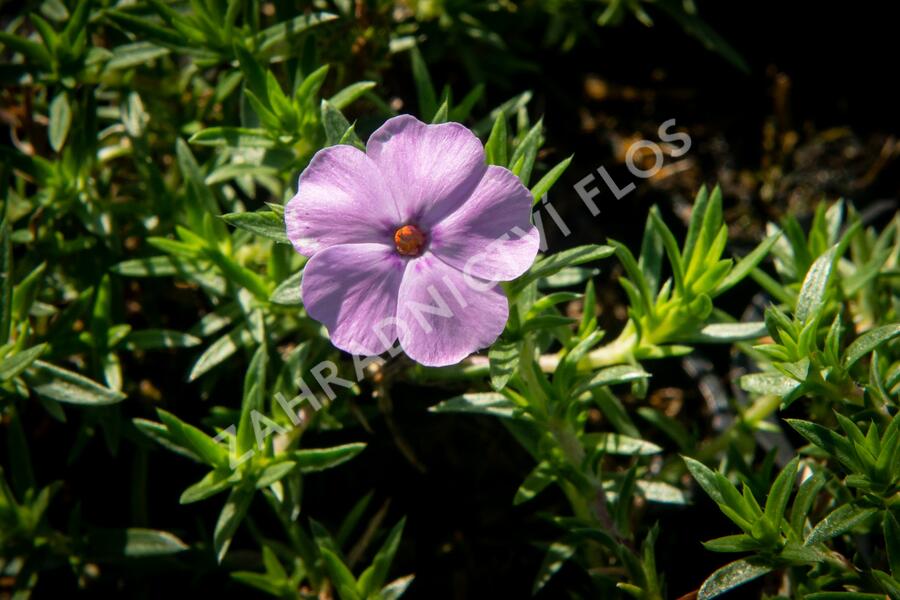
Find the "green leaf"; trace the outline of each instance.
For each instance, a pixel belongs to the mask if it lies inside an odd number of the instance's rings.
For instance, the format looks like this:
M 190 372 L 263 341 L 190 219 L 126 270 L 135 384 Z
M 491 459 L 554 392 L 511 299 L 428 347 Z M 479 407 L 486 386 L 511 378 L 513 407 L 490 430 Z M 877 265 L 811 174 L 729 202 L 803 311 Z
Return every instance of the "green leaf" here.
M 786 419 L 787 423 L 811 443 L 823 449 L 836 458 L 846 467 L 852 471 L 861 470 L 852 445 L 847 439 L 827 428 L 811 422 L 794 419 Z
M 181 440 L 176 438 L 168 429 L 164 424 L 140 418 L 134 418 L 131 422 L 141 433 L 170 451 L 185 457 L 199 463 L 205 463 L 202 458 L 189 449 L 181 445 Z
M 414 45 L 410 48 L 411 66 L 417 97 L 419 112 L 420 115 L 425 122 L 430 122 L 437 109 L 437 96 L 434 88 L 425 62 L 418 47 Z
M 485 144 L 485 154 L 487 164 L 492 165 L 507 166 L 508 162 L 507 148 L 508 142 L 507 123 L 505 114 L 501 113 L 496 119 L 488 139 Z
M 274 110 L 265 95 L 261 97 L 244 87 L 244 97 L 259 119 L 259 121 L 266 129 L 274 134 L 281 134 L 286 133 L 282 124 L 281 119 L 273 112 Z
M 343 547 L 351 535 L 358 525 L 363 515 L 366 511 L 374 495 L 374 491 L 371 491 L 360 498 L 353 506 L 349 512 L 345 515 L 335 536 L 335 540 L 338 547 Z
M 28 39 L 24 36 L 12 34 L 5 31 L 0 31 L 0 43 L 12 51 L 20 53 L 30 62 L 47 67 L 51 61 L 51 55 L 43 45 Z
M 717 504 L 724 505 L 728 504 L 725 497 L 719 489 L 719 483 L 718 474 L 707 467 L 702 463 L 692 458 L 686 456 L 682 456 L 688 469 L 693 477 L 704 490 Z
M 687 266 L 686 273 L 691 275 L 691 279 L 695 278 L 697 270 L 720 258 L 720 252 L 714 251 L 716 236 L 727 236 L 723 229 L 722 206 L 722 198 L 720 186 L 716 186 L 708 196 L 706 203 L 702 206 L 702 210 L 698 211 L 696 205 L 693 212 L 687 241 L 685 245 L 684 261 Z M 695 217 L 702 217 L 699 223 Z M 691 244 L 693 234 L 694 245 Z
M 130 332 L 123 341 L 124 346 L 130 350 L 148 350 L 192 347 L 201 343 L 201 339 L 187 333 L 169 330 L 155 329 L 146 329 L 148 330 L 134 331 Z
M 114 404 L 122 401 L 126 398 L 125 394 L 111 389 L 81 375 L 63 368 L 36 359 L 27 370 L 23 373 L 30 388 L 42 397 L 64 403 L 94 406 Z
M 750 563 L 745 558 L 728 564 L 718 569 L 704 581 L 697 596 L 697 600 L 708 600 L 719 596 L 724 593 L 770 572 L 772 568 L 767 566 Z
M 213 541 L 217 561 L 221 563 L 229 547 L 234 534 L 247 512 L 253 498 L 254 489 L 245 487 L 234 487 L 231 492 L 220 514 L 215 527 Z
M 439 107 L 431 120 L 431 124 L 437 124 L 446 123 L 448 119 L 449 109 L 449 99 L 444 99 L 441 103 Z
M 661 481 L 650 481 L 638 480 L 636 484 L 638 491 L 647 501 L 668 504 L 685 505 L 689 504 L 687 496 L 684 491 L 677 487 Z
M 377 596 L 378 600 L 398 600 L 405 592 L 414 579 L 414 575 L 408 575 L 394 580 L 384 587 Z
M 532 499 L 554 481 L 554 475 L 552 467 L 550 463 L 546 461 L 542 461 L 528 474 L 523 482 L 519 487 L 515 495 L 513 502 L 514 505 L 519 505 Z
M 576 334 L 581 337 L 593 331 L 597 328 L 597 300 L 596 291 L 593 280 L 588 280 L 583 297 L 582 308 L 582 313 Z
M 542 132 L 543 126 L 543 118 L 541 118 L 528 132 L 522 141 L 515 149 L 509 161 L 510 168 L 513 173 L 517 175 L 525 186 L 528 186 L 534 163 L 536 159 L 538 150 L 543 142 Z
M 795 313 L 798 320 L 805 323 L 820 310 L 824 302 L 828 283 L 830 279 L 838 248 L 836 244 L 824 254 L 817 258 L 806 274 L 798 298 Z
M 252 177 L 262 181 L 266 178 L 278 177 L 281 171 L 276 167 L 246 163 L 230 163 L 217 168 L 206 177 L 205 183 L 210 186 L 232 180 L 248 177 Z
M 224 361 L 235 353 L 239 347 L 250 344 L 253 340 L 252 335 L 244 326 L 239 326 L 234 329 L 211 344 L 201 355 L 194 364 L 188 378 L 189 381 L 193 381 Z
M 484 96 L 485 86 L 482 82 L 473 87 L 459 103 L 450 111 L 449 120 L 462 123 L 468 121 L 475 104 Z
M 710 198 L 707 186 L 701 186 L 696 195 L 691 211 L 688 229 L 685 239 L 684 248 L 684 257 L 685 261 L 689 262 L 693 256 L 694 250 L 698 242 L 704 220 L 706 216 Z
M 572 545 L 559 542 L 555 542 L 549 547 L 536 576 L 532 588 L 532 595 L 536 595 L 574 554 L 577 548 Z
M 558 163 L 537 182 L 531 190 L 533 201 L 535 205 L 548 193 L 550 189 L 567 169 L 575 155 L 571 155 Z
M 110 276 L 107 274 L 102 277 L 99 285 L 97 286 L 92 310 L 90 327 L 91 335 L 91 341 L 95 352 L 102 354 L 106 354 L 109 350 L 109 335 L 112 324 L 111 309 L 112 311 L 111 298 L 111 291 Z
M 240 316 L 245 316 L 242 309 L 237 302 L 233 302 L 223 304 L 218 308 L 208 313 L 204 316 L 190 329 L 190 333 L 199 337 L 205 337 L 214 334 L 230 325 Z
M 358 582 L 358 588 L 362 596 L 368 598 L 380 589 L 386 581 L 390 566 L 398 549 L 405 523 L 405 517 L 392 528 L 382 546 L 376 554 L 370 567 L 365 570 Z
M 267 95 L 266 72 L 253 55 L 241 43 L 234 43 L 234 49 L 244 80 L 243 92 L 245 97 L 250 103 L 255 112 L 262 118 L 265 113 L 271 115 L 271 107 Z
M 726 536 L 703 542 L 702 543 L 705 549 L 714 552 L 722 552 L 726 553 L 739 552 L 751 552 L 759 549 L 759 543 L 750 536 L 746 534 L 738 534 Z
M 700 330 L 699 335 L 690 338 L 691 341 L 714 343 L 730 343 L 741 341 L 753 340 L 768 335 L 765 322 L 746 322 L 744 323 L 718 323 L 706 325 Z
M 144 41 L 140 41 L 129 44 L 124 44 L 112 49 L 112 57 L 106 62 L 106 69 L 114 70 L 119 69 L 127 69 L 149 64 L 153 60 L 167 55 L 171 52 L 168 48 L 162 47 L 151 42 Z
M 599 273 L 599 269 L 575 267 L 566 267 L 553 274 L 538 280 L 538 287 L 541 289 L 551 289 L 576 286 L 583 283 Z
M 796 380 L 780 374 L 770 373 L 754 373 L 740 377 L 739 384 L 742 389 L 753 394 L 768 395 L 785 396 L 791 393 L 799 384 Z
M 322 123 L 326 136 L 326 145 L 335 145 L 341 143 L 361 147 L 362 143 L 355 133 L 351 133 L 349 140 L 347 137 L 348 132 L 352 132 L 353 128 L 341 112 L 335 107 L 330 104 L 327 100 L 322 100 L 320 110 Z
M 491 385 L 494 390 L 499 392 L 504 388 L 509 380 L 515 373 L 518 367 L 520 356 L 519 342 L 510 342 L 498 341 L 489 350 L 488 354 L 490 366 Z
M 190 225 L 198 230 L 200 230 L 205 213 L 216 215 L 220 213 L 219 207 L 213 192 L 205 183 L 203 174 L 187 142 L 178 137 L 175 145 L 177 161 L 181 172 L 187 184 L 187 197 L 190 204 L 185 208 L 188 212 Z M 225 226 L 218 223 L 221 227 L 222 231 L 226 230 Z
M 330 69 L 328 64 L 321 66 L 305 76 L 297 87 L 294 93 L 296 100 L 303 106 L 314 108 L 318 103 L 317 96 L 325 80 Z M 334 106 L 333 100 L 329 98 L 329 102 Z M 339 109 L 343 107 L 335 106 Z
M 644 300 L 649 303 L 659 290 L 664 250 L 662 238 L 653 223 L 651 216 L 648 213 L 642 238 L 640 254 L 636 270 L 633 264 L 629 265 L 628 276 L 639 279 L 633 282 L 642 294 L 648 297 Z M 617 247 L 617 251 L 624 259 L 633 263 L 634 257 L 625 246 Z
M 229 466 L 228 453 L 226 449 L 212 438 L 199 429 L 181 420 L 170 412 L 157 408 L 156 412 L 174 440 L 180 445 L 188 449 L 211 466 L 225 468 Z
M 3 145 L 0 148 L 0 165 L 5 165 L 17 170 L 21 171 L 34 178 L 39 185 L 50 185 L 53 181 L 56 175 L 55 168 L 51 162 L 39 156 L 32 156 L 26 155 L 13 148 Z
M 72 121 L 72 113 L 66 93 L 60 93 L 55 96 L 49 107 L 49 128 L 48 135 L 50 144 L 54 151 L 59 152 L 64 144 L 69 132 Z
M 189 139 L 189 143 L 206 146 L 213 146 L 237 148 L 273 148 L 279 144 L 270 137 L 265 130 L 237 127 L 224 126 L 222 127 L 210 127 L 197 132 Z
M 346 145 L 351 145 L 362 150 L 365 146 L 356 133 L 355 128 L 355 122 L 347 129 L 338 141 L 337 144 Z
M 544 315 L 533 317 L 526 320 L 519 330 L 520 334 L 546 329 L 552 329 L 560 327 L 566 327 L 578 322 L 576 319 L 559 315 Z
M 649 212 L 649 217 L 657 231 L 662 241 L 667 256 L 669 260 L 676 289 L 680 295 L 686 295 L 685 284 L 685 265 L 676 241 L 674 236 L 661 217 L 657 207 L 653 206 Z
M 900 525 L 889 509 L 884 512 L 883 532 L 887 557 L 891 572 L 895 579 L 900 580 L 900 549 Z
M 813 475 L 804 480 L 799 489 L 792 505 L 790 516 L 790 523 L 792 528 L 799 537 L 804 537 L 804 525 L 808 515 L 820 491 L 825 484 L 826 479 L 822 472 L 816 471 Z
M 272 548 L 266 545 L 262 549 L 262 557 L 266 572 L 271 575 L 277 578 L 287 578 L 287 573 Z
M 764 240 L 752 251 L 747 255 L 738 261 L 736 265 L 730 270 L 728 274 L 719 284 L 713 293 L 716 296 L 730 289 L 749 275 L 769 253 L 771 249 L 780 238 L 780 233 L 769 236 Z
M 284 220 L 272 211 L 261 211 L 257 212 L 230 213 L 222 215 L 222 219 L 231 225 L 251 232 L 262 237 L 272 240 L 278 243 L 289 244 L 290 241 L 287 236 Z
M 517 405 L 500 393 L 468 393 L 448 399 L 430 408 L 430 412 L 443 413 L 470 413 L 490 415 L 502 418 L 519 418 L 522 414 Z
M 584 436 L 584 443 L 588 448 L 600 450 L 608 454 L 628 456 L 646 456 L 656 454 L 662 452 L 662 448 L 650 442 L 620 434 L 614 433 L 589 433 Z
M 877 581 L 882 589 L 887 593 L 892 600 L 900 599 L 900 582 L 886 573 L 877 569 L 872 569 L 871 573 Z
M 289 597 L 292 592 L 290 582 L 287 581 L 280 577 L 276 578 L 267 573 L 260 573 L 248 571 L 235 571 L 230 574 L 231 578 L 243 584 L 254 588 L 273 596 L 281 598 Z
M 854 296 L 862 289 L 877 278 L 886 275 L 886 271 L 885 266 L 894 249 L 889 247 L 884 247 L 879 250 L 862 265 L 857 265 L 854 272 L 850 275 L 842 279 L 842 285 L 844 293 L 844 297 L 850 297 Z
M 351 571 L 337 555 L 331 550 L 320 546 L 320 552 L 326 569 L 333 584 L 336 589 L 341 600 L 362 600 L 363 597 L 357 592 L 357 583 Z
M 263 489 L 270 486 L 279 481 L 292 472 L 297 468 L 297 463 L 290 461 L 282 461 L 270 465 L 263 469 L 256 482 L 256 489 Z
M 16 495 L 21 498 L 26 498 L 26 494 L 30 494 L 36 491 L 34 472 L 27 438 L 23 427 L 20 413 L 14 407 L 8 407 L 5 412 L 6 430 L 6 446 L 12 486 Z M 3 506 L 2 492 L 0 492 L 0 514 Z M 4 478 L 1 468 L 0 470 L 0 479 Z
M 92 5 L 92 0 L 86 0 L 78 3 L 66 22 L 62 32 L 62 42 L 68 46 L 75 46 L 78 36 L 86 30 L 89 21 Z
M 495 120 L 501 113 L 509 115 L 515 114 L 529 103 L 533 94 L 529 91 L 525 91 L 511 98 L 491 111 L 488 116 L 477 123 L 472 129 L 478 136 L 482 136 L 490 130 Z
M 9 337 L 12 316 L 13 294 L 12 245 L 8 220 L 5 216 L 0 223 L 0 281 L 0 319 L 0 345 L 5 344 Z M 4 203 L 4 213 L 8 205 L 6 197 L 8 193 L 7 178 L 9 171 L 7 166 L 0 174 L 0 189 L 5 190 L 0 193 L 0 199 Z
M 529 284 L 535 280 L 548 277 L 566 268 L 606 258 L 615 253 L 615 249 L 611 246 L 590 244 L 576 247 L 538 259 L 528 272 L 523 275 L 512 284 L 513 294 L 523 289 Z
M 47 264 L 46 262 L 42 262 L 25 277 L 14 289 L 12 296 L 11 310 L 13 323 L 16 323 L 26 319 L 32 305 L 39 291 L 40 287 Z
M 188 549 L 187 545 L 178 538 L 169 532 L 137 528 L 128 528 L 125 535 L 125 544 L 122 550 L 125 556 L 132 557 L 164 556 L 181 552 Z
M 147 242 L 152 246 L 163 251 L 185 259 L 196 259 L 201 257 L 201 252 L 203 248 L 199 246 L 171 239 L 151 236 L 147 238 Z
M 198 482 L 185 489 L 179 500 L 179 504 L 187 504 L 200 501 L 222 492 L 228 489 L 240 481 L 240 473 L 227 468 L 218 468 L 211 471 Z
M 276 304 L 294 306 L 302 304 L 301 285 L 303 271 L 301 270 L 290 276 L 277 286 L 270 297 L 270 301 Z
M 878 512 L 877 508 L 864 508 L 847 504 L 837 508 L 816 525 L 805 540 L 804 545 L 809 546 L 826 541 L 849 531 Z
M 297 127 L 297 112 L 290 100 L 286 96 L 272 71 L 266 71 L 266 77 L 267 95 L 270 102 L 273 113 L 277 116 L 285 131 L 294 131 Z
M 290 454 L 292 460 L 298 463 L 302 473 L 318 472 L 332 468 L 350 460 L 360 453 L 365 447 L 366 443 L 351 443 L 343 445 L 327 448 L 303 449 L 295 451 Z
M 812 564 L 824 562 L 828 559 L 828 552 L 813 547 L 800 545 L 794 542 L 790 542 L 781 549 L 779 556 L 780 558 L 795 564 Z
M 17 376 L 42 355 L 48 346 L 45 342 L 17 353 L 11 356 L 7 356 L 0 358 L 0 381 L 4 381 L 9 380 Z
M 372 81 L 360 81 L 352 84 L 344 88 L 327 100 L 331 105 L 340 110 L 347 106 L 360 97 L 366 92 L 374 88 L 377 84 Z
M 119 530 L 96 530 L 88 534 L 86 546 L 89 550 L 89 557 L 94 560 L 106 560 L 120 558 L 142 558 L 172 555 L 187 550 L 188 546 L 181 540 L 170 532 L 141 528 L 130 528 Z
M 779 528 L 781 523 L 796 476 L 799 463 L 799 457 L 794 457 L 784 468 L 773 483 L 769 491 L 766 501 L 764 515 L 774 527 Z
M 190 269 L 190 263 L 185 260 L 170 256 L 158 256 L 152 257 L 126 260 L 112 266 L 110 270 L 115 273 L 125 276 L 134 277 L 155 277 L 170 276 L 180 274 Z
M 109 9 L 104 11 L 105 16 L 111 19 L 123 28 L 141 37 L 161 44 L 171 48 L 185 49 L 189 42 L 181 33 L 158 25 L 148 19 L 136 16 L 119 10 Z
M 579 385 L 572 393 L 576 397 L 587 391 L 591 390 L 597 387 L 614 385 L 649 378 L 651 375 L 638 366 L 628 365 L 619 365 L 611 367 L 603 368 L 587 381 Z
M 243 455 L 260 443 L 255 431 L 254 422 L 254 413 L 262 414 L 266 387 L 266 375 L 268 363 L 268 352 L 264 332 L 259 335 L 259 344 L 254 352 L 244 378 L 241 410 L 238 422 L 236 436 L 236 450 L 239 455 Z
M 260 53 L 269 53 L 278 45 L 300 35 L 310 29 L 338 19 L 337 15 L 326 12 L 313 12 L 298 16 L 288 21 L 281 22 L 266 29 L 259 33 L 256 42 Z
M 845 368 L 849 368 L 864 356 L 870 353 L 876 349 L 882 344 L 900 335 L 900 323 L 895 323 L 876 328 L 868 331 L 859 337 L 846 349 L 843 362 Z

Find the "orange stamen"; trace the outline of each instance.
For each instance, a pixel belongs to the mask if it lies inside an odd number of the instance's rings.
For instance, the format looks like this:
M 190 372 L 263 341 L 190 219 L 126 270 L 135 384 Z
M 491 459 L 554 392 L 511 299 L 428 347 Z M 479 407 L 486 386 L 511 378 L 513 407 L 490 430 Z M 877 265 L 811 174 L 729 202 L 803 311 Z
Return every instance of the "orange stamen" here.
M 416 256 L 420 254 L 425 244 L 426 239 L 425 235 L 419 228 L 414 225 L 405 225 L 396 230 L 394 236 L 394 240 L 397 251 L 402 255 L 407 256 Z

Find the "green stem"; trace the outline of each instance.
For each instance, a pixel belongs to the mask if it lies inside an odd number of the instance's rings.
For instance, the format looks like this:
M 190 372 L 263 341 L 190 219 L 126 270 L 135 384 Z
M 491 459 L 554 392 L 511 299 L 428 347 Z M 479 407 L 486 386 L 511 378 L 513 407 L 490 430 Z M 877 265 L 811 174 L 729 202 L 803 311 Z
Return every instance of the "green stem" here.
M 585 371 L 629 362 L 639 345 L 639 338 L 630 320 L 618 337 L 613 341 L 590 352 L 579 365 L 580 368 L 586 368 Z

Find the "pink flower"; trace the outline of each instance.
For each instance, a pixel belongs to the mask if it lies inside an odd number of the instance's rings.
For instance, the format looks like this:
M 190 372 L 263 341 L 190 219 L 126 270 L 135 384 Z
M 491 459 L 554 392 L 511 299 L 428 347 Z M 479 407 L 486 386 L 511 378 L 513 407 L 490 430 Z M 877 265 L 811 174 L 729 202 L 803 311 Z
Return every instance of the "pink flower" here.
M 406 114 L 389 120 L 369 138 L 366 153 L 345 144 L 319 150 L 299 179 L 297 194 L 286 204 L 285 217 L 288 236 L 298 252 L 309 257 L 302 280 L 302 297 L 309 315 L 327 327 L 334 345 L 350 353 L 369 356 L 386 351 L 397 341 L 411 359 L 428 366 L 447 366 L 494 342 L 505 327 L 509 311 L 507 298 L 496 282 L 513 280 L 532 265 L 539 246 L 539 234 L 530 222 L 532 195 L 507 168 L 486 165 L 483 145 L 471 131 L 457 123 L 427 125 Z

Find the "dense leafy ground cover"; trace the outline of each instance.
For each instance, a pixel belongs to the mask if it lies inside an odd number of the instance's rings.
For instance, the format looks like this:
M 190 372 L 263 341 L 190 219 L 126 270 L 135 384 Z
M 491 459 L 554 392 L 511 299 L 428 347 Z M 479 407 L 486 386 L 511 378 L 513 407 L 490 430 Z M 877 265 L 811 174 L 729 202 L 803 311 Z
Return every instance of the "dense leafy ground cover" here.
M 0 173 L 0 597 L 208 595 L 338 598 L 459 597 L 767 597 L 862 600 L 900 597 L 900 379 L 896 141 L 887 97 L 858 70 L 836 71 L 845 85 L 832 104 L 817 99 L 819 68 L 773 42 L 761 51 L 746 39 L 741 18 L 684 2 L 459 3 L 168 1 L 128 2 L 47 0 L 2 9 L 0 109 L 4 126 Z M 450 367 L 425 367 L 400 354 L 365 363 L 338 349 L 302 304 L 301 281 L 307 260 L 288 243 L 283 210 L 315 152 L 340 143 L 360 147 L 380 125 L 402 112 L 429 123 L 461 122 L 482 139 L 488 163 L 509 169 L 530 190 L 545 245 L 528 272 L 503 285 L 511 316 L 491 347 Z

